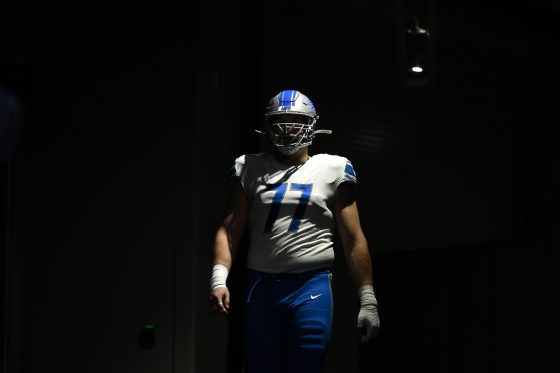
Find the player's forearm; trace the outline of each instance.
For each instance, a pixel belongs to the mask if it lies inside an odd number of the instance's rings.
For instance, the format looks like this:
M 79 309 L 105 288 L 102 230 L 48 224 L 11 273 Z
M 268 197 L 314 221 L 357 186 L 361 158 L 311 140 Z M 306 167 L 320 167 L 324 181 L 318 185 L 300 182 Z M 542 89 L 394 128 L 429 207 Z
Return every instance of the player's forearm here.
M 225 226 L 221 226 L 216 233 L 213 250 L 212 265 L 220 264 L 225 265 L 228 269 L 231 269 L 232 263 L 235 256 L 235 248 L 232 241 L 231 237 L 228 232 Z
M 353 241 L 346 250 L 346 259 L 348 267 L 355 284 L 359 288 L 365 285 L 373 285 L 373 279 L 371 262 L 367 242 L 365 239 Z

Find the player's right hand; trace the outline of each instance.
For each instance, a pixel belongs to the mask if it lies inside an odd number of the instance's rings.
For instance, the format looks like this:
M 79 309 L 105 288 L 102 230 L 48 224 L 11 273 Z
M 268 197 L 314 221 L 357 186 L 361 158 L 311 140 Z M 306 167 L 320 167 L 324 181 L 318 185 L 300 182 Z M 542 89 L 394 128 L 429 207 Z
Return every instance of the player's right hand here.
M 219 287 L 211 291 L 209 302 L 210 311 L 222 314 L 222 313 L 228 315 L 229 308 L 230 304 L 230 297 L 229 290 L 225 287 Z

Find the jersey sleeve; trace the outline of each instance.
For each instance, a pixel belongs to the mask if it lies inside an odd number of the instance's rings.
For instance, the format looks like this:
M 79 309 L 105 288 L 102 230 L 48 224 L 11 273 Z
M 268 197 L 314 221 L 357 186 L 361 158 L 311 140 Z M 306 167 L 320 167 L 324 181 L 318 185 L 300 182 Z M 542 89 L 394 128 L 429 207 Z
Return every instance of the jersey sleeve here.
M 243 155 L 235 159 L 230 170 L 230 176 L 229 178 L 230 182 L 237 180 L 241 181 L 243 179 L 245 162 L 245 156 Z
M 351 162 L 346 157 L 341 157 L 340 164 L 338 168 L 338 177 L 336 185 L 337 187 L 344 182 L 349 182 L 354 185 L 357 185 L 357 178 L 355 170 Z
M 232 184 L 236 181 L 240 182 L 243 189 L 246 193 L 247 188 L 246 181 L 247 177 L 246 176 L 247 171 L 246 168 L 246 158 L 244 154 L 235 159 L 231 168 L 230 171 L 229 183 Z

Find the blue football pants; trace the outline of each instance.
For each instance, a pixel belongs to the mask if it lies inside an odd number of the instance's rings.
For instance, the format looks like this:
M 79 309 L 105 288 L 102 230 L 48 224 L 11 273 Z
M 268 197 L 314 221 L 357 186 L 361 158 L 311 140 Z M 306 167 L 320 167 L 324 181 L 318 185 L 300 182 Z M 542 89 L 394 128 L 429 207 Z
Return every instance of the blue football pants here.
M 298 274 L 270 274 L 249 269 L 247 277 L 244 322 L 244 359 L 245 373 L 321 373 L 331 335 L 333 310 L 332 283 L 332 274 L 329 268 Z

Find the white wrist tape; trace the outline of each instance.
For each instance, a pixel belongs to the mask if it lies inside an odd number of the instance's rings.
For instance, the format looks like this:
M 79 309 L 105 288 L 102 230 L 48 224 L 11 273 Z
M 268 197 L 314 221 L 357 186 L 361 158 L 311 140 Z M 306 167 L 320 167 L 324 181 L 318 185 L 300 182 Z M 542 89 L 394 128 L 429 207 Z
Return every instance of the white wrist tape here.
M 372 285 L 366 285 L 361 287 L 360 287 L 358 291 L 360 300 L 360 305 L 361 307 L 368 306 L 373 306 L 377 309 L 377 302 Z
M 216 288 L 227 287 L 226 282 L 228 275 L 229 272 L 227 267 L 221 264 L 217 264 L 213 266 L 211 279 L 210 284 L 211 290 L 214 290 Z

